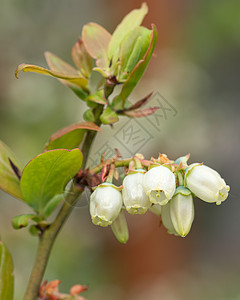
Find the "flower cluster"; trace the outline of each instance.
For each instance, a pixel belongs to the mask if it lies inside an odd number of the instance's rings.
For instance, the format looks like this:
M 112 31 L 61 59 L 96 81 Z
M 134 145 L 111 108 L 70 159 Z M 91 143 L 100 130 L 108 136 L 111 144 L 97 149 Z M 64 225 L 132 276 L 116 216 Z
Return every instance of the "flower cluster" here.
M 209 167 L 201 163 L 195 163 L 188 166 L 187 162 L 189 155 L 180 158 L 175 161 L 169 160 L 166 155 L 159 155 L 158 159 L 152 158 L 150 161 L 144 160 L 143 155 L 137 154 L 134 158 L 127 160 L 120 161 L 112 160 L 112 166 L 109 172 L 106 182 L 102 183 L 96 187 L 90 198 L 90 212 L 93 223 L 104 227 L 111 225 L 114 233 L 119 241 L 124 242 L 128 241 L 128 231 L 126 221 L 123 212 L 124 209 L 130 214 L 144 214 L 149 210 L 161 217 L 163 224 L 170 234 L 185 237 L 190 231 L 194 217 L 194 210 L 193 195 L 206 202 L 220 204 L 227 198 L 230 188 L 217 172 Z M 112 183 L 112 171 L 116 172 L 115 166 L 127 166 L 126 173 L 121 186 L 118 187 Z M 106 163 L 101 165 L 106 171 Z M 98 168 L 98 172 L 104 169 Z

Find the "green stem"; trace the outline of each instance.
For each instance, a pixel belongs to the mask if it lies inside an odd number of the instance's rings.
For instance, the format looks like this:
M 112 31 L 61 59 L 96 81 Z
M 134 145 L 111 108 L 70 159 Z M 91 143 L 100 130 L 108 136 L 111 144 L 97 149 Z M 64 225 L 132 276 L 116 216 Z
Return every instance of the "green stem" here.
M 68 194 L 62 207 L 53 223 L 39 236 L 39 243 L 35 261 L 26 291 L 24 298 L 24 300 L 37 300 L 39 290 L 42 280 L 54 242 L 57 236 L 65 222 L 68 218 L 71 213 L 78 198 L 81 195 L 82 191 L 77 188 L 73 182 L 70 192 Z M 88 156 L 90 152 L 91 146 L 96 135 L 96 131 L 88 131 L 82 148 L 83 158 L 82 169 L 84 169 L 86 165 Z M 96 124 L 100 126 L 100 120 Z

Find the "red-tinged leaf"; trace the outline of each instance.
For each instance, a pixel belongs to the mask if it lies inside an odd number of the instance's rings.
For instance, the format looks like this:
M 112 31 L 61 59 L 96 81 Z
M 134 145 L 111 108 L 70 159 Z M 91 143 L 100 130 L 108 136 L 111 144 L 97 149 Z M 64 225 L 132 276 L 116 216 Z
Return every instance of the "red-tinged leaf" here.
M 104 96 L 104 90 L 99 90 L 101 91 L 98 91 L 94 94 L 89 95 L 86 100 L 89 101 L 105 105 L 106 103 L 107 105 L 107 102 Z
M 102 182 L 104 182 L 107 178 L 109 173 L 110 167 L 109 163 L 108 165 L 107 163 L 106 166 L 105 164 L 103 168 L 102 168 L 100 177 Z
M 150 94 L 149 94 L 144 98 L 136 102 L 135 104 L 128 108 L 124 110 L 117 111 L 117 113 L 121 113 L 125 111 L 130 111 L 135 110 L 143 106 L 148 103 L 151 98 L 151 97 L 153 93 L 152 91 Z
M 77 295 L 87 290 L 88 290 L 88 286 L 78 285 L 74 285 L 70 290 L 70 295 Z
M 70 65 L 58 57 L 54 54 L 50 52 L 45 52 L 44 54 L 48 65 L 51 70 L 54 71 L 75 76 L 80 76 L 80 75 L 79 71 L 74 68 Z M 87 79 L 83 79 L 86 81 L 86 87 L 80 87 L 74 83 L 71 82 L 63 79 L 58 79 L 59 81 L 71 89 L 72 89 L 75 94 L 80 98 L 84 100 L 88 94 L 87 88 L 86 88 L 88 83 Z
M 88 52 L 92 57 L 92 58 L 96 59 L 96 65 L 100 68 L 107 68 L 109 64 L 107 53 L 109 44 L 111 38 L 111 34 L 105 29 L 101 26 L 95 23 L 89 23 L 83 27 L 82 34 L 82 38 L 85 46 Z
M 89 78 L 92 71 L 93 66 L 93 62 L 92 59 L 88 53 L 81 38 L 79 38 L 77 42 L 75 44 L 72 49 L 72 57 L 75 64 L 81 72 L 82 73 L 84 77 Z
M 150 107 L 152 108 L 147 108 L 142 110 L 134 111 L 124 111 L 123 114 L 128 116 L 129 117 L 135 118 L 144 117 L 148 116 L 152 114 L 158 109 L 160 108 L 158 107 Z
M 152 32 L 151 41 L 149 47 L 144 56 L 142 60 L 140 60 L 129 75 L 128 79 L 127 79 L 123 85 L 121 92 L 113 101 L 113 103 L 116 103 L 119 108 L 119 103 L 121 103 L 121 107 L 122 109 L 126 108 L 125 105 L 126 100 L 136 86 L 139 81 L 141 78 L 149 62 L 156 44 L 157 38 L 157 31 L 155 25 L 152 25 Z M 114 107 L 116 109 L 115 104 Z
M 50 76 L 52 76 L 59 79 L 63 79 L 68 81 L 84 89 L 87 89 L 88 80 L 87 79 L 82 77 L 79 75 L 74 75 L 76 74 L 70 75 L 72 74 L 66 74 L 56 71 L 49 70 L 42 67 L 28 64 L 20 64 L 17 68 L 15 74 L 16 78 L 18 78 L 18 74 L 20 71 L 27 72 L 31 72 L 38 73 Z
M 101 131 L 100 127 L 99 127 L 95 124 L 91 122 L 81 122 L 79 123 L 73 124 L 62 129 L 56 132 L 52 135 L 51 136 L 46 146 L 45 145 L 45 150 L 60 149 L 66 149 L 70 150 L 78 147 L 82 140 L 86 131 L 88 130 Z

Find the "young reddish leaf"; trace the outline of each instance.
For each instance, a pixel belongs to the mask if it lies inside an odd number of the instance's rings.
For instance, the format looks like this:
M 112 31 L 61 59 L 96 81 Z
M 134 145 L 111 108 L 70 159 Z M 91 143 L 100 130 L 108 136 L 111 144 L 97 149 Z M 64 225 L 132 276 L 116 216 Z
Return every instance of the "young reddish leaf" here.
M 123 112 L 135 110 L 143 106 L 148 103 L 151 98 L 151 97 L 153 93 L 152 91 L 151 93 L 147 95 L 147 96 L 142 99 L 138 101 L 133 105 L 126 109 L 117 111 L 117 113 L 123 113 Z
M 160 108 L 158 107 L 150 107 L 152 108 L 147 108 L 142 110 L 128 111 L 124 111 L 123 114 L 128 116 L 129 117 L 137 118 L 142 117 L 148 116 L 152 114 L 158 109 Z
M 107 107 L 103 112 L 100 117 L 100 122 L 101 120 L 102 124 L 112 124 L 118 121 L 119 119 L 117 113 L 114 111 L 109 107 Z
M 87 90 L 88 79 L 87 81 L 87 79 L 75 74 L 69 74 L 51 70 L 49 70 L 39 66 L 27 64 L 20 64 L 17 68 L 15 72 L 16 79 L 17 77 L 18 79 L 18 74 L 20 71 L 27 72 L 33 72 L 42 74 L 55 77 L 55 78 L 62 79 L 66 80 L 82 88 L 83 89 Z
M 126 100 L 136 86 L 138 82 L 141 78 L 148 64 L 156 44 L 157 38 L 157 31 L 155 25 L 152 25 L 152 32 L 151 41 L 149 47 L 142 60 L 140 60 L 129 75 L 128 79 L 124 83 L 120 94 L 114 99 L 113 103 L 115 103 L 119 104 L 120 101 L 122 105 L 122 109 L 126 108 L 125 105 Z M 114 108 L 116 109 L 115 105 Z
M 74 285 L 70 290 L 70 295 L 77 295 L 87 290 L 88 290 L 88 286 L 78 285 Z
M 99 127 L 95 124 L 91 122 L 82 122 L 74 124 L 73 124 L 62 129 L 56 132 L 52 135 L 51 136 L 46 146 L 45 145 L 45 150 L 62 149 L 68 149 L 70 150 L 79 147 L 80 144 L 84 136 L 84 133 L 88 130 L 101 131 L 100 127 Z
M 84 77 L 89 78 L 92 71 L 93 66 L 93 62 L 92 59 L 88 53 L 81 38 L 79 38 L 77 42 L 75 44 L 72 49 L 72 57 L 75 64 L 81 72 L 82 73 Z
M 6 247 L 3 243 L 4 242 L 0 241 L 0 300 L 13 300 L 14 288 L 13 265 L 11 255 Z
M 57 195 L 62 195 L 64 191 L 66 184 L 77 174 L 81 167 L 82 161 L 82 152 L 78 149 L 69 150 L 62 149 L 56 150 L 48 151 L 39 155 L 29 162 L 25 168 L 24 168 L 20 183 L 24 201 L 38 213 L 44 219 L 48 213 L 46 215 L 46 209 L 53 198 Z
M 109 45 L 108 54 L 109 60 L 113 59 L 114 63 L 116 61 L 116 57 L 118 57 L 120 44 L 128 33 L 133 30 L 141 24 L 144 18 L 148 11 L 148 7 L 147 7 L 146 3 L 143 3 L 140 9 L 135 9 L 130 12 L 130 13 L 126 15 L 119 25 L 118 25 L 113 34 Z
M 82 38 L 85 46 L 88 52 L 93 58 L 97 60 L 96 65 L 101 68 L 107 68 L 109 65 L 109 61 L 107 55 L 108 48 L 111 37 L 111 34 L 105 29 L 101 26 L 95 23 L 89 23 L 83 27 L 82 34 Z
M 0 188 L 6 192 L 17 198 L 22 199 L 22 193 L 21 193 L 19 177 L 16 173 L 17 168 L 19 170 L 21 169 L 14 154 L 13 153 L 1 140 L 0 143 Z M 14 166 L 16 169 L 13 168 L 13 164 Z

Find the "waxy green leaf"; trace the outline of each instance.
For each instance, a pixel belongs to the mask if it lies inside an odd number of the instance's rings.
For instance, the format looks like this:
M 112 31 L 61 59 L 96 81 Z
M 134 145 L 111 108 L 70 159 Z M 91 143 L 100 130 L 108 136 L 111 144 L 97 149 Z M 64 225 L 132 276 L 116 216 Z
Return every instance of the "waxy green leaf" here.
M 112 124 L 118 121 L 119 119 L 117 113 L 114 111 L 109 107 L 107 107 L 103 112 L 100 117 L 101 122 L 104 124 Z
M 20 182 L 18 177 L 11 166 L 10 159 L 17 169 L 21 169 L 17 160 L 15 156 L 11 150 L 1 141 L 0 142 L 0 188 L 6 192 L 20 199 L 22 199 L 22 195 L 20 187 Z
M 34 221 L 40 221 L 39 217 L 35 216 L 37 215 L 31 214 L 21 214 L 23 215 L 19 215 L 13 218 L 12 223 L 14 229 L 20 229 L 28 226 L 29 222 L 29 221 L 33 220 Z
M 66 184 L 77 174 L 81 167 L 82 161 L 82 152 L 78 149 L 69 150 L 61 149 L 57 150 L 48 151 L 39 155 L 29 162 L 24 169 L 21 179 L 20 184 L 23 196 L 25 202 L 37 212 L 42 217 L 44 218 L 49 214 L 45 212 L 51 200 L 58 195 L 63 195 Z
M 118 77 L 118 78 L 120 82 L 128 78 L 129 74 L 133 69 L 135 67 L 139 60 L 141 60 L 148 49 L 150 43 L 152 31 L 144 27 L 140 26 L 138 26 L 138 27 L 131 31 L 129 33 L 124 39 L 121 45 L 120 50 L 119 56 L 120 62 L 120 77 Z
M 125 37 L 129 32 L 133 30 L 141 24 L 144 18 L 148 11 L 148 7 L 147 7 L 146 3 L 143 3 L 140 9 L 136 9 L 132 10 L 129 14 L 125 16 L 121 23 L 118 25 L 116 29 L 112 35 L 111 42 L 110 40 L 108 51 L 108 56 L 109 60 L 112 60 L 114 64 L 115 64 L 119 54 L 119 51 L 120 45 Z
M 117 97 L 115 97 L 111 106 L 115 109 L 119 109 L 119 103 L 123 104 L 122 105 L 122 109 L 126 108 L 125 103 L 127 98 L 131 93 L 141 78 L 149 62 L 156 44 L 157 38 L 157 32 L 156 28 L 153 24 L 152 26 L 152 30 L 151 41 L 147 51 L 144 56 L 142 60 L 140 60 L 129 75 L 128 79 L 125 82 L 120 93 Z
M 46 146 L 45 147 L 46 150 L 61 149 L 68 149 L 70 150 L 79 147 L 80 144 L 83 138 L 86 131 L 87 130 L 101 131 L 100 127 L 99 127 L 95 124 L 91 122 L 81 122 L 79 123 L 73 124 L 62 129 L 54 133 L 50 138 Z
M 44 54 L 48 65 L 51 70 L 55 72 L 59 72 L 64 74 L 68 74 L 72 76 L 78 77 L 80 76 L 80 72 L 51 52 L 45 52 Z M 85 77 L 81 79 L 85 85 L 81 86 L 77 85 L 73 82 L 66 80 L 58 78 L 59 81 L 68 87 L 73 90 L 73 91 L 79 98 L 84 100 L 87 97 L 88 93 L 87 89 L 88 81 Z
M 109 63 L 107 54 L 109 43 L 111 38 L 111 34 L 105 29 L 101 26 L 95 23 L 89 23 L 83 27 L 82 34 L 82 38 L 85 46 L 88 52 L 92 57 L 92 58 L 96 59 L 96 65 L 101 68 L 108 68 Z
M 12 258 L 11 255 L 6 247 L 3 243 L 4 242 L 0 241 L 0 300 L 13 300 L 14 288 L 13 266 Z
M 75 44 L 72 49 L 72 57 L 75 64 L 81 72 L 84 77 L 89 78 L 91 74 L 93 66 L 93 62 L 92 59 L 88 53 L 81 38 L 79 38 L 77 42 Z

